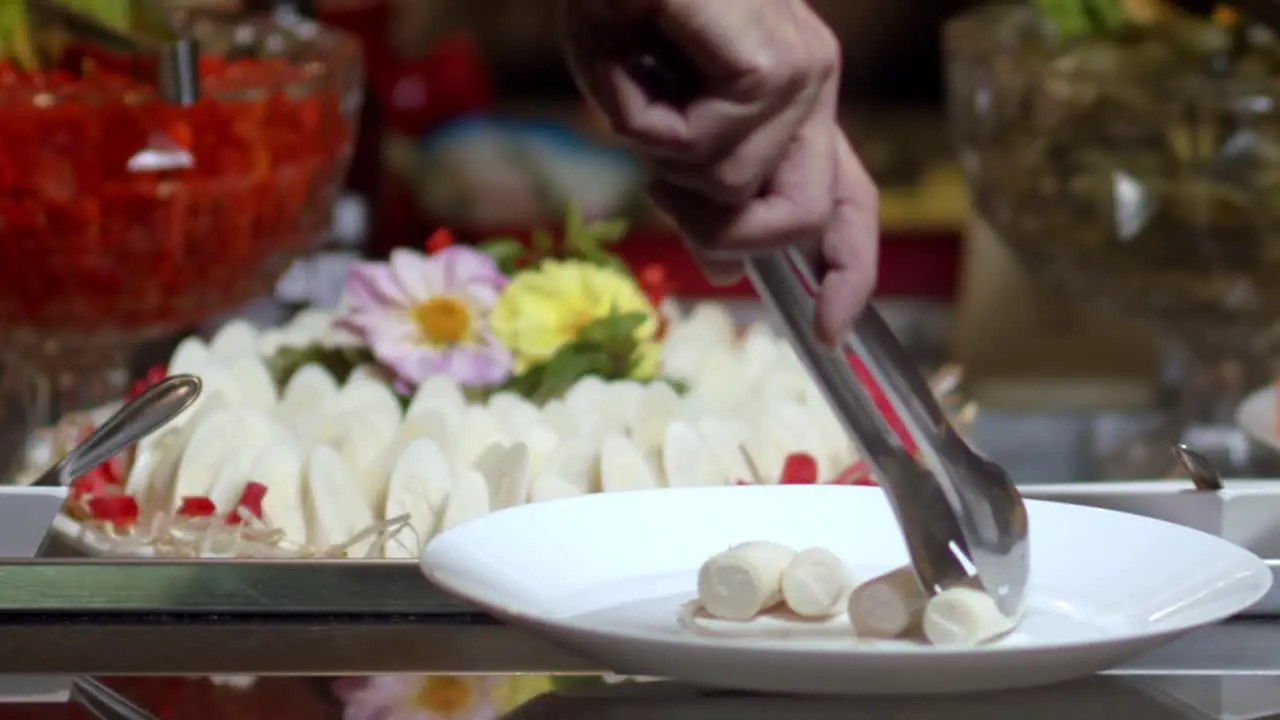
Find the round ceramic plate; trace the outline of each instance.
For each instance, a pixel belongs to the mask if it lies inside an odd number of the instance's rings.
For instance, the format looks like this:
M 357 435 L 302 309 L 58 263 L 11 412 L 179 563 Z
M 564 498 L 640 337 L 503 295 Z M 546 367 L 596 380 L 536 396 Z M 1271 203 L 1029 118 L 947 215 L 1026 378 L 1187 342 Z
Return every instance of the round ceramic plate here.
M 1267 386 L 1250 393 L 1240 404 L 1235 411 L 1235 424 L 1248 436 L 1255 441 L 1280 453 L 1280 435 L 1277 431 L 1276 423 L 1277 417 L 1277 401 L 1275 387 Z
M 473 520 L 437 536 L 423 551 L 422 569 L 436 584 L 620 674 L 664 677 L 707 686 L 763 691 L 835 694 L 919 694 L 1005 689 L 1064 681 L 1106 669 L 1194 628 L 1220 621 L 1254 604 L 1270 588 L 1271 574 L 1256 556 L 1219 538 L 1165 522 L 1117 512 L 1028 500 L 1032 572 L 1026 617 L 1015 632 L 994 644 L 972 649 L 945 649 L 904 642 L 861 643 L 839 622 L 782 635 L 774 628 L 712 636 L 691 633 L 680 623 L 681 607 L 695 596 L 696 571 L 708 557 L 736 543 L 767 539 L 795 547 L 824 546 L 840 554 L 853 572 L 863 578 L 905 564 L 907 557 L 894 516 L 877 488 L 782 485 L 677 489 L 598 495 L 522 506 Z

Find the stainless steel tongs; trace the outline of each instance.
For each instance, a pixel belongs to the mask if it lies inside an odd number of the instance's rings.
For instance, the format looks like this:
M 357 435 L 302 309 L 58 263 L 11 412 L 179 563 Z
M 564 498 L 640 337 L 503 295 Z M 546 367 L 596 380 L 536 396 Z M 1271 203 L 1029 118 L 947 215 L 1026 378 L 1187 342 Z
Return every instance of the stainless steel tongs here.
M 120 0 L 132 3 L 134 22 L 130 31 L 122 31 L 55 0 L 27 0 L 29 12 L 35 22 L 56 24 L 72 36 L 110 51 L 154 58 L 155 76 L 152 80 L 161 98 L 170 103 L 182 105 L 193 105 L 200 96 L 199 54 L 198 45 L 194 39 L 179 32 L 153 0 Z
M 1019 492 L 1001 467 L 976 453 L 953 427 L 921 373 L 878 312 L 869 306 L 855 323 L 844 344 L 862 360 L 907 429 L 919 452 L 914 456 L 883 419 L 871 395 L 853 373 L 842 349 L 819 343 L 814 331 L 814 292 L 818 275 L 803 254 L 790 250 L 759 256 L 747 262 L 748 275 L 760 296 L 779 317 L 794 347 L 874 470 L 896 514 L 915 569 L 923 587 L 931 593 L 966 583 L 983 588 L 1006 614 L 1013 617 L 1022 611 L 1029 572 L 1027 513 Z
M 977 586 L 990 594 L 1004 613 L 1015 618 L 1023 609 L 1029 572 L 1027 512 L 1019 492 L 1001 467 L 978 454 L 958 435 L 911 358 L 874 308 L 865 309 L 844 343 L 863 361 L 906 427 L 919 451 L 914 456 L 883 420 L 869 392 L 856 378 L 841 349 L 818 342 L 814 326 L 814 291 L 820 274 L 802 254 L 792 249 L 756 257 L 747 262 L 748 275 L 762 299 L 781 320 L 794 347 L 874 470 L 899 521 L 915 571 L 923 587 L 931 593 L 959 585 Z M 654 98 L 682 106 L 697 96 L 697 71 L 656 31 L 641 39 L 627 69 Z

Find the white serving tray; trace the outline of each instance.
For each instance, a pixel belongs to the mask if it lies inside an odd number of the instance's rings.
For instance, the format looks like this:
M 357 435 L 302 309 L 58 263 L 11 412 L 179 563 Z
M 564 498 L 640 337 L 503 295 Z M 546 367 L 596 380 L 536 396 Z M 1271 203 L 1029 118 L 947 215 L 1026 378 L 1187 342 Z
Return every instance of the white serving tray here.
M 1280 479 L 1272 480 L 1227 480 L 1225 489 L 1217 492 L 1195 490 L 1189 480 L 1153 480 L 1086 482 L 1019 486 L 1024 497 L 1110 509 L 1169 521 L 1215 535 L 1251 551 L 1266 561 L 1276 578 L 1280 581 Z M 1271 592 L 1244 614 L 1252 616 L 1280 617 L 1280 589 L 1273 586 Z M 1114 538 L 1115 543 L 1124 543 L 1126 538 Z
M 0 559 L 30 559 L 35 557 L 66 499 L 67 489 L 5 485 L 0 485 Z M 6 676 L 0 679 L 0 703 L 53 703 L 66 702 L 69 698 L 72 682 L 71 678 L 42 676 L 36 677 Z

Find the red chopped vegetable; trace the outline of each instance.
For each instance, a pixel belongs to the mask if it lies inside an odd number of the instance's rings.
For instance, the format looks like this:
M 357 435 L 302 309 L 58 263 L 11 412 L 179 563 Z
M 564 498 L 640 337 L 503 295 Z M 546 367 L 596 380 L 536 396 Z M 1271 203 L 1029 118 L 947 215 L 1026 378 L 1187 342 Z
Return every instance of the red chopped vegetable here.
M 781 484 L 816 484 L 819 479 L 819 474 L 817 461 L 813 456 L 806 453 L 792 453 L 787 456 L 784 462 L 781 475 Z
M 327 221 L 322 212 L 350 155 L 352 127 L 343 108 L 348 69 L 328 73 L 323 63 L 296 63 L 282 58 L 202 60 L 202 98 L 190 107 L 161 102 L 145 82 L 135 79 L 137 57 L 94 57 L 93 63 L 80 63 L 73 48 L 64 69 L 0 70 L 0 219 L 0 325 L 11 331 L 51 335 L 101 332 L 105 323 L 118 330 L 146 335 L 204 320 L 211 308 L 230 307 L 261 294 L 285 259 L 309 249 Z M 187 150 L 193 162 L 146 165 L 177 150 Z
M 252 481 L 247 483 L 239 499 L 231 511 L 228 520 L 229 524 L 239 524 L 243 518 L 242 513 L 247 513 L 262 520 L 264 515 L 262 504 L 268 489 L 265 485 Z
M 447 228 L 441 227 L 432 233 L 428 238 L 425 244 L 428 254 L 435 254 L 455 244 L 455 240 L 451 231 Z
M 183 497 L 177 515 L 184 517 L 189 517 L 196 518 L 213 516 L 216 512 L 216 507 L 214 503 L 210 498 L 201 496 Z
M 107 495 L 90 497 L 87 504 L 92 519 L 103 522 L 109 522 L 119 527 L 129 526 L 137 522 L 140 510 L 136 499 L 127 495 Z
M 151 387 L 157 384 L 167 377 L 167 368 L 163 365 L 158 365 L 151 368 L 145 373 L 143 377 L 134 382 L 126 395 L 126 400 L 130 400 L 134 399 Z
M 906 425 L 896 413 L 865 365 L 854 353 L 850 352 L 845 354 L 848 361 L 861 383 L 868 389 L 879 411 L 904 447 L 913 455 L 917 452 L 917 447 L 907 430 Z

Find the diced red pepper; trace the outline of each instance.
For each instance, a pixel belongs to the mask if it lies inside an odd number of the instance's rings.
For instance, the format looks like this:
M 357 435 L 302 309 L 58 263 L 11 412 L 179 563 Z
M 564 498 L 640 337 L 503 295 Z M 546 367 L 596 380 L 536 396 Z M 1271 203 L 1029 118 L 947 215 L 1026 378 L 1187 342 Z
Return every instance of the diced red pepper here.
M 210 498 L 201 496 L 183 497 L 177 515 L 184 517 L 190 517 L 194 518 L 209 517 L 213 516 L 216 512 L 216 507 L 214 503 Z
M 265 485 L 252 481 L 247 483 L 239 499 L 229 514 L 228 524 L 239 524 L 242 520 L 242 511 L 260 519 L 264 516 L 262 504 L 268 489 Z
M 94 520 L 111 523 L 119 527 L 127 527 L 137 522 L 140 511 L 137 501 L 134 497 L 126 495 L 106 495 L 90 497 L 88 501 L 88 506 L 91 516 Z
M 910 435 L 905 424 L 896 413 L 865 365 L 854 353 L 848 351 L 846 358 L 863 386 L 868 389 L 879 411 L 886 422 L 909 453 L 913 454 L 917 453 L 917 447 Z
M 818 465 L 816 460 L 813 456 L 806 453 L 792 453 L 787 456 L 784 462 L 780 480 L 781 484 L 816 484 L 819 478 Z
M 69 489 L 69 494 L 71 498 L 76 500 L 93 497 L 98 497 L 110 495 L 118 495 L 120 488 L 118 484 L 110 482 L 102 473 L 90 472 L 73 481 Z
M 434 231 L 428 238 L 425 244 L 425 247 L 428 254 L 435 254 L 455 244 L 455 240 L 451 231 L 448 228 L 442 227 Z
M 126 396 L 126 400 L 131 400 L 137 397 L 147 390 L 167 377 L 167 368 L 163 365 L 158 365 L 151 368 L 140 378 L 132 384 Z

